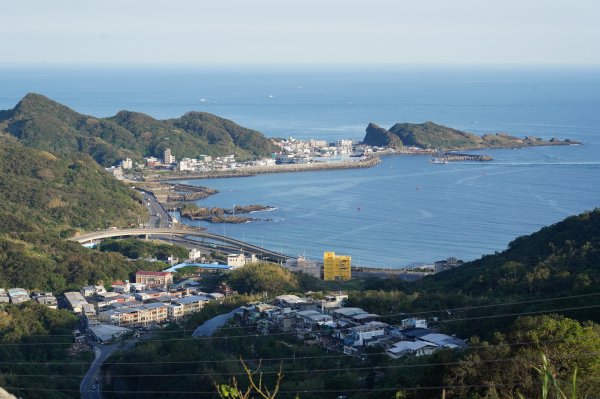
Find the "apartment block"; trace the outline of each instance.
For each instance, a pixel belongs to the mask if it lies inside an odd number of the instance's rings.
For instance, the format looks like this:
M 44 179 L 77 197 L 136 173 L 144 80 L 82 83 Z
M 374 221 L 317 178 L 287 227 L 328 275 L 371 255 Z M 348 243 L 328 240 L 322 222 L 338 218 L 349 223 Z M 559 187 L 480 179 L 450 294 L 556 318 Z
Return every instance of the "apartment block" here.
M 351 276 L 351 257 L 344 255 L 336 255 L 335 252 L 324 252 L 323 279 L 326 280 L 350 280 Z

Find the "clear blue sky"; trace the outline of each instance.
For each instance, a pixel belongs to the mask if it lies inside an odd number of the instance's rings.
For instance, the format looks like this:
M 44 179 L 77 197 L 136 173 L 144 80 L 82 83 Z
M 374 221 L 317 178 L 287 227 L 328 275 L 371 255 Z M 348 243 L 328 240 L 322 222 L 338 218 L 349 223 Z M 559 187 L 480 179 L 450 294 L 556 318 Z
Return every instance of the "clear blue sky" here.
M 144 63 L 202 64 L 207 63 L 538 63 L 600 64 L 600 0 L 246 0 L 0 0 L 0 64 L 23 63 Z

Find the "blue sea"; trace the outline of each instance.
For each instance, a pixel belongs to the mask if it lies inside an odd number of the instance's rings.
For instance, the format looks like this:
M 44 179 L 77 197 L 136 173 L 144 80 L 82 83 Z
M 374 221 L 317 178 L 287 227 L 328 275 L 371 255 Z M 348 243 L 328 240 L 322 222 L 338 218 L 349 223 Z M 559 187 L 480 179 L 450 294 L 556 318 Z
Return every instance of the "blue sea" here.
M 452 257 L 470 260 L 505 249 L 512 239 L 600 205 L 600 69 L 576 67 L 479 67 L 435 66 L 410 67 L 256 66 L 241 67 L 162 68 L 45 68 L 0 68 L 0 109 L 12 108 L 26 92 L 39 92 L 84 113 L 110 117 L 122 109 L 144 112 L 158 118 L 173 118 L 191 110 L 211 112 L 272 136 L 335 140 L 343 138 L 362 139 L 369 121 L 388 127 L 397 122 L 423 122 L 427 120 L 480 134 L 496 132 L 583 141 L 584 145 L 479 151 L 495 158 L 488 163 L 429 164 L 424 156 L 387 156 L 374 168 L 366 169 L 262 175 L 254 177 L 187 182 L 217 188 L 221 193 L 200 202 L 205 205 L 226 207 L 248 204 L 263 204 L 277 207 L 276 211 L 251 214 L 261 221 L 240 225 L 212 225 L 194 222 L 215 231 L 294 255 L 321 258 L 323 250 L 352 255 L 354 264 L 396 268 Z

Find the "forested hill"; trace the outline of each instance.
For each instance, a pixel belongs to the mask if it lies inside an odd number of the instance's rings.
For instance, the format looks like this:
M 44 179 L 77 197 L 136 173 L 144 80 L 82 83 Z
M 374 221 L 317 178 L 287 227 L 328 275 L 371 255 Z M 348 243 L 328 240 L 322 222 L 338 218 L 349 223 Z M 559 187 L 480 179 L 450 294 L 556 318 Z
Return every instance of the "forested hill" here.
M 0 233 L 19 232 L 17 233 L 78 229 L 87 230 L 99 228 L 107 228 L 113 225 L 126 226 L 138 224 L 138 218 L 146 218 L 147 214 L 137 193 L 112 177 L 89 156 L 81 155 L 71 155 L 58 157 L 48 152 L 27 147 L 13 139 L 0 137 L 0 222 Z M 69 231 L 62 234 L 68 235 Z
M 555 296 L 591 292 L 600 286 L 600 208 L 579 215 L 573 216 L 530 235 L 520 237 L 509 243 L 508 249 L 500 253 L 486 256 L 457 268 L 426 278 L 417 283 L 415 288 L 429 292 L 458 292 L 468 296 L 481 296 L 508 297 Z
M 155 268 L 163 265 L 159 262 L 155 265 L 129 261 L 118 253 L 101 253 L 83 248 L 80 244 L 64 241 L 64 237 L 71 236 L 76 229 L 89 230 L 113 226 L 130 226 L 147 217 L 147 213 L 136 193 L 104 171 L 93 159 L 84 155 L 67 155 L 58 157 L 48 152 L 26 147 L 12 137 L 0 137 L 0 287 L 13 287 L 18 286 L 29 289 L 61 291 L 100 281 L 109 282 L 116 278 L 128 278 L 129 274 L 143 267 Z
M 398 123 L 392 126 L 389 130 L 372 123 L 367 126 L 363 143 L 376 146 L 385 146 L 395 148 L 406 146 L 428 149 L 457 150 L 464 149 L 488 148 L 499 147 L 521 147 L 526 146 L 575 144 L 579 142 L 566 140 L 562 141 L 555 139 L 547 141 L 534 137 L 528 137 L 520 138 L 503 133 L 491 134 L 480 136 L 430 122 L 420 124 L 406 123 Z
M 0 132 L 16 137 L 25 145 L 51 152 L 56 155 L 69 154 L 82 152 L 91 156 L 102 165 L 109 166 L 126 157 L 137 159 L 147 156 L 161 157 L 165 148 L 171 148 L 175 157 L 196 157 L 201 154 L 214 155 L 234 154 L 241 159 L 269 155 L 273 150 L 272 143 L 261 133 L 238 125 L 231 121 L 204 112 L 189 112 L 179 118 L 164 120 L 158 120 L 141 113 L 122 111 L 110 118 L 99 118 L 81 114 L 42 95 L 29 93 L 12 110 L 0 111 Z

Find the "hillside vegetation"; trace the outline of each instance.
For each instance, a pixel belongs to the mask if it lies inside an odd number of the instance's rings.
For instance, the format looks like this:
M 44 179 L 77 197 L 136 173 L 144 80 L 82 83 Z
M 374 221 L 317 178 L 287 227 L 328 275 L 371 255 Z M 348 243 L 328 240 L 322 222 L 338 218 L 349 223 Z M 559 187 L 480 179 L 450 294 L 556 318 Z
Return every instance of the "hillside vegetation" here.
M 453 270 L 442 272 L 422 280 L 415 285 L 420 289 L 440 291 L 449 290 L 451 286 L 456 291 L 469 296 L 506 296 L 559 295 L 593 290 L 600 285 L 600 266 L 597 262 L 600 258 L 600 208 L 592 211 L 569 217 L 559 223 L 546 227 L 530 235 L 517 238 L 508 245 L 508 249 L 500 253 L 483 257 Z
M 78 391 L 81 376 L 85 374 L 91 356 L 88 351 L 78 355 L 69 355 L 67 350 L 72 343 L 72 331 L 77 325 L 77 318 L 71 311 L 50 309 L 46 306 L 31 302 L 27 302 L 18 306 L 7 304 L 0 304 L 0 371 L 0 386 L 6 388 L 18 397 L 35 399 L 62 398 L 73 398 Z
M 196 157 L 201 154 L 216 155 L 234 154 L 241 159 L 268 155 L 274 150 L 271 142 L 259 132 L 239 126 L 233 122 L 208 113 L 198 112 L 189 112 L 179 118 L 164 120 L 158 120 L 142 113 L 122 111 L 110 118 L 99 118 L 79 113 L 42 95 L 29 93 L 12 110 L 0 111 L 0 131 L 18 138 L 23 144 L 60 155 L 82 152 L 89 155 L 102 165 L 109 166 L 126 157 L 137 159 L 147 156 L 162 157 L 165 148 L 171 148 L 173 154 L 179 158 L 186 157 Z
M 503 133 L 491 134 L 480 136 L 430 122 L 420 124 L 406 123 L 397 123 L 388 130 L 373 123 L 368 124 L 363 142 L 368 145 L 383 146 L 399 149 L 405 146 L 416 147 L 424 149 L 431 149 L 452 150 L 503 147 L 517 147 L 543 145 L 575 144 L 576 142 L 567 140 L 561 141 L 554 139 L 547 141 L 533 137 L 520 138 Z
M 114 253 L 101 253 L 84 248 L 79 244 L 63 240 L 79 230 L 91 230 L 113 226 L 130 226 L 147 217 L 147 213 L 136 193 L 109 175 L 90 157 L 82 155 L 67 155 L 59 157 L 44 151 L 28 148 L 12 138 L 0 138 L 0 234 L 0 287 L 10 287 L 19 286 L 23 288 L 60 291 L 100 281 L 109 282 L 114 278 L 128 278 L 129 274 L 143 267 L 154 268 L 162 266 L 150 263 L 131 262 L 121 255 Z

